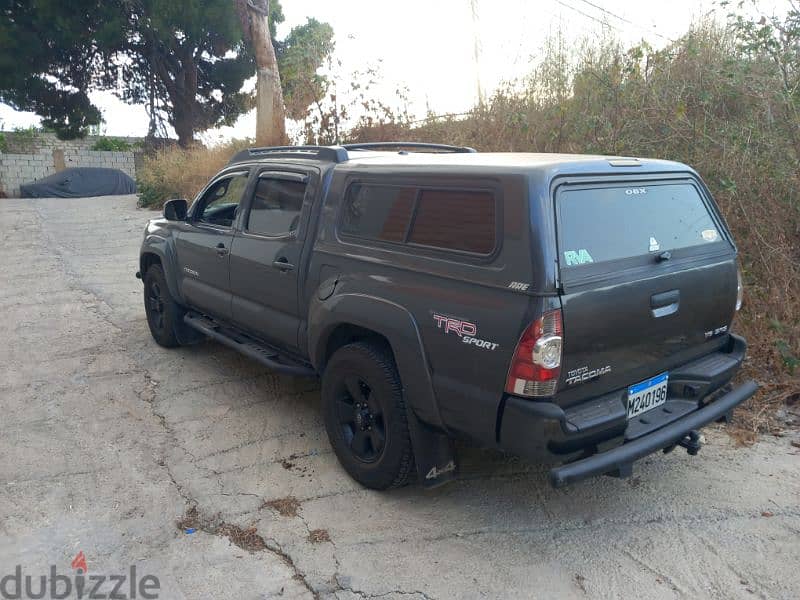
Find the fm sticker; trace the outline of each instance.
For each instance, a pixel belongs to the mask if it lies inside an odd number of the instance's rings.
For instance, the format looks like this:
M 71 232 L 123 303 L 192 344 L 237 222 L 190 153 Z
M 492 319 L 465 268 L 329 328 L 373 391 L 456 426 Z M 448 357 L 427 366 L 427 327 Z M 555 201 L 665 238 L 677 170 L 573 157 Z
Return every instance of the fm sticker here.
M 574 266 L 586 264 L 594 262 L 592 257 L 586 249 L 581 249 L 577 250 L 573 250 L 565 251 L 564 253 L 567 266 Z
M 492 351 L 496 350 L 499 344 L 486 340 L 475 337 L 477 334 L 477 328 L 476 324 L 463 320 L 457 319 L 436 313 L 432 313 L 438 329 L 443 330 L 445 334 L 455 333 L 462 341 L 462 343 Z

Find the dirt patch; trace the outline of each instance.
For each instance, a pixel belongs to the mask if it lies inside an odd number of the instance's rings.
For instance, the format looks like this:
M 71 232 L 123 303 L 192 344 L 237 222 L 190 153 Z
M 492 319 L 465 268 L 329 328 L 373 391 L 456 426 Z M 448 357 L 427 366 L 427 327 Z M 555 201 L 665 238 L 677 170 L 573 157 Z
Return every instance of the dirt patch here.
M 199 514 L 196 507 L 192 506 L 187 511 L 183 517 L 176 522 L 178 529 L 185 531 L 189 529 L 200 529 L 200 523 Z
M 331 541 L 330 535 L 328 531 L 324 529 L 316 529 L 309 532 L 308 540 L 312 543 L 316 544 Z
M 249 552 L 254 552 L 267 549 L 267 545 L 254 526 L 243 528 L 223 521 L 205 520 L 201 519 L 197 508 L 193 506 L 187 510 L 185 515 L 176 523 L 178 528 L 188 534 L 200 531 L 214 535 L 218 535 L 226 537 L 235 545 Z
M 277 499 L 266 501 L 262 504 L 261 508 L 270 508 L 274 510 L 284 517 L 297 517 L 302 503 L 294 496 L 290 496 L 285 498 Z
M 256 527 L 252 526 L 245 529 L 231 524 L 223 523 L 218 528 L 215 533 L 226 537 L 235 545 L 249 552 L 254 552 L 264 550 L 267 548 L 264 538 L 258 534 Z

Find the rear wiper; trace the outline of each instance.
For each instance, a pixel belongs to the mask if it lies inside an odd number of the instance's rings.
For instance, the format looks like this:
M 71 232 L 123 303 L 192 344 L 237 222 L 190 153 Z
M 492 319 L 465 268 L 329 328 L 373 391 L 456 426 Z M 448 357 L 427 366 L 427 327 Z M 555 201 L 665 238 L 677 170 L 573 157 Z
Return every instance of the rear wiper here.
M 656 257 L 656 261 L 659 262 L 670 260 L 672 255 L 670 251 L 664 251 Z

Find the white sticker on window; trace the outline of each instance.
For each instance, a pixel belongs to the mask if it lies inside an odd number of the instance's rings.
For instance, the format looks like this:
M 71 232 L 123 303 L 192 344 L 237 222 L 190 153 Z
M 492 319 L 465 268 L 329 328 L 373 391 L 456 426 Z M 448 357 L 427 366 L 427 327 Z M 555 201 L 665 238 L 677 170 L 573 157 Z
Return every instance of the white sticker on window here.
M 658 241 L 654 237 L 650 237 L 649 244 L 649 251 L 652 252 L 660 250 L 660 245 Z
M 716 229 L 706 229 L 701 232 L 702 239 L 706 241 L 711 242 L 716 241 L 719 237 Z
M 580 249 L 576 251 L 575 250 L 565 251 L 564 253 L 567 266 L 575 266 L 589 263 L 593 263 L 592 257 L 586 249 Z

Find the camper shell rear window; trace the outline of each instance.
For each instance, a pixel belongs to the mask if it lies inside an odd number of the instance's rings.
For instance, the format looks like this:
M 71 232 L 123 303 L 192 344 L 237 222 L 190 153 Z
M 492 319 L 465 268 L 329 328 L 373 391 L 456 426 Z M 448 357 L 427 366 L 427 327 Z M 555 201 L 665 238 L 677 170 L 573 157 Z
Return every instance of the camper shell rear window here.
M 562 269 L 569 269 L 590 265 L 687 249 L 698 249 L 725 240 L 725 233 L 697 186 L 693 182 L 682 180 L 571 186 L 562 186 L 555 195 L 558 220 L 559 262 Z

